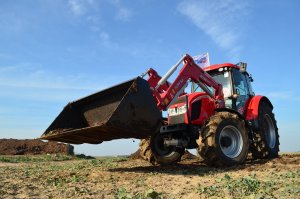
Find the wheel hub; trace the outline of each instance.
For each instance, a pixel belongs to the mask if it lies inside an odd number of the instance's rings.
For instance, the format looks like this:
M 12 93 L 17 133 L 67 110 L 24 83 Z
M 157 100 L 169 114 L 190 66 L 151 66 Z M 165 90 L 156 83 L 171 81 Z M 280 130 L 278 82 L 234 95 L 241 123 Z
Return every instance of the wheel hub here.
M 221 132 L 220 134 L 219 141 L 220 147 L 224 155 L 230 158 L 235 158 L 240 155 L 241 152 L 243 147 L 243 140 L 241 134 L 241 133 L 235 126 L 229 125 L 225 127 L 224 127 Z
M 164 143 L 165 137 L 162 135 L 159 134 L 155 136 L 154 143 L 154 149 L 157 154 L 161 156 L 168 156 L 174 152 L 174 146 L 166 146 Z
M 225 147 L 229 147 L 232 143 L 232 142 L 231 138 L 226 136 L 225 138 L 225 136 L 221 138 L 221 145 Z

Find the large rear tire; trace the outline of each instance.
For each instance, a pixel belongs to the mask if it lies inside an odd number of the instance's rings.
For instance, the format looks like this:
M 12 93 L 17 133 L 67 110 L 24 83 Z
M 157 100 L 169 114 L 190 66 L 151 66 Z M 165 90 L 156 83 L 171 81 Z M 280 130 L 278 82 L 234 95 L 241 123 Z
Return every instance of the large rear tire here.
M 235 114 L 227 112 L 218 112 L 210 118 L 206 125 L 201 129 L 201 135 L 198 141 L 197 140 L 199 147 L 198 152 L 203 159 L 206 164 L 210 166 L 214 166 L 218 167 L 223 166 L 231 166 L 241 164 L 245 161 L 248 154 L 249 144 L 249 140 L 247 131 L 243 120 L 239 118 L 239 116 Z
M 254 159 L 265 158 L 269 158 L 269 159 L 278 157 L 279 147 L 280 143 L 279 142 L 279 137 L 277 125 L 274 114 L 273 114 L 271 106 L 267 103 L 263 101 L 260 104 L 259 108 L 258 123 L 258 130 L 253 132 L 253 137 L 251 145 L 250 150 Z

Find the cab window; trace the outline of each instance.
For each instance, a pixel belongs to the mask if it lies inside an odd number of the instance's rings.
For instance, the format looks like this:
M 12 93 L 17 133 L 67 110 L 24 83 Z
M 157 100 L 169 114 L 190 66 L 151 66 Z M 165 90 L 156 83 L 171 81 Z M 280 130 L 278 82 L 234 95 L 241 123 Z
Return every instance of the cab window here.
M 231 98 L 232 94 L 231 77 L 231 73 L 230 71 L 220 72 L 216 71 L 218 72 L 211 72 L 209 73 L 215 81 L 219 83 L 220 84 L 222 84 L 224 97 L 225 101 L 225 106 L 229 108 L 232 108 L 232 100 Z M 193 83 L 192 88 L 192 92 L 204 92 L 197 84 Z M 209 88 L 214 94 L 214 89 L 210 87 Z
M 238 96 L 235 103 L 237 111 L 242 114 L 244 113 L 244 108 L 247 101 L 250 95 L 248 86 L 247 82 L 246 75 L 242 73 L 237 69 L 234 69 L 233 72 L 234 88 Z

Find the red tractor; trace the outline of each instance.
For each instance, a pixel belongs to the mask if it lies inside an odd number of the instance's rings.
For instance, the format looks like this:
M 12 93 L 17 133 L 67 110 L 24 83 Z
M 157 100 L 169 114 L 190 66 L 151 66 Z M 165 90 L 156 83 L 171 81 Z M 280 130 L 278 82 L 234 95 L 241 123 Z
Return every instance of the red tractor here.
M 196 148 L 198 152 L 207 164 L 216 166 L 240 164 L 244 162 L 250 148 L 253 158 L 273 158 L 278 156 L 279 146 L 279 139 L 278 130 L 273 112 L 273 107 L 269 99 L 263 96 L 257 95 L 253 92 L 251 84 L 253 80 L 246 70 L 246 63 L 240 63 L 236 65 L 229 63 L 220 64 L 208 66 L 202 70 L 193 60 L 190 56 L 186 55 L 183 59 L 184 65 L 173 84 L 166 82 L 166 79 L 177 69 L 178 63 L 169 71 L 165 77 L 160 78 L 152 68 L 148 71 L 150 87 L 157 102 L 157 106 L 168 111 L 168 119 L 162 127 L 159 132 L 147 139 L 142 140 L 140 146 L 142 156 L 147 160 L 153 163 L 166 164 L 179 161 L 185 150 Z M 192 81 L 191 93 L 187 94 L 182 92 L 188 81 Z M 172 96 L 176 94 L 181 96 Z
M 254 158 L 273 158 L 278 156 L 279 148 L 279 138 L 277 125 L 274 117 L 272 104 L 267 97 L 254 94 L 251 86 L 252 78 L 246 70 L 246 63 L 236 65 L 228 63 L 209 66 L 203 69 L 197 65 L 189 55 L 184 55 L 163 77 L 159 76 L 155 70 L 150 69 L 140 77 L 94 94 L 68 104 L 60 114 L 42 135 L 42 139 L 53 140 L 75 144 L 88 143 L 96 144 L 106 141 L 122 138 L 137 138 L 142 139 L 140 146 L 142 156 L 149 161 L 156 164 L 168 164 L 178 162 L 186 149 L 196 149 L 207 164 L 215 166 L 229 166 L 244 163 L 249 151 Z M 166 81 L 183 62 L 183 66 L 173 83 Z M 191 81 L 191 93 L 185 94 L 184 90 Z M 168 119 L 162 117 L 162 111 L 168 111 Z M 148 74 L 148 80 L 142 79 Z

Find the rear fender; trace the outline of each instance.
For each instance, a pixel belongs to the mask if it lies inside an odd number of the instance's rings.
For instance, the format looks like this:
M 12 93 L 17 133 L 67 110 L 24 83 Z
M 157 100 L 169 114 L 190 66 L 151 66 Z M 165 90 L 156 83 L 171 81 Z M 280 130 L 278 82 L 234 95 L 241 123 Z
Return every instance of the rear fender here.
M 257 121 L 259 114 L 259 107 L 262 101 L 263 103 L 263 101 L 268 104 L 269 104 L 272 109 L 273 109 L 273 106 L 269 99 L 267 97 L 258 95 L 259 96 L 254 96 L 250 101 L 248 106 L 246 110 L 246 120 L 251 122 L 252 123 L 252 127 L 254 130 L 258 128 L 258 119 Z
M 248 106 L 246 110 L 246 120 L 253 120 L 258 118 L 259 112 L 259 106 L 262 101 L 264 101 L 269 104 L 272 109 L 273 109 L 273 106 L 269 99 L 267 97 L 258 95 L 259 96 L 254 96 L 250 101 Z

